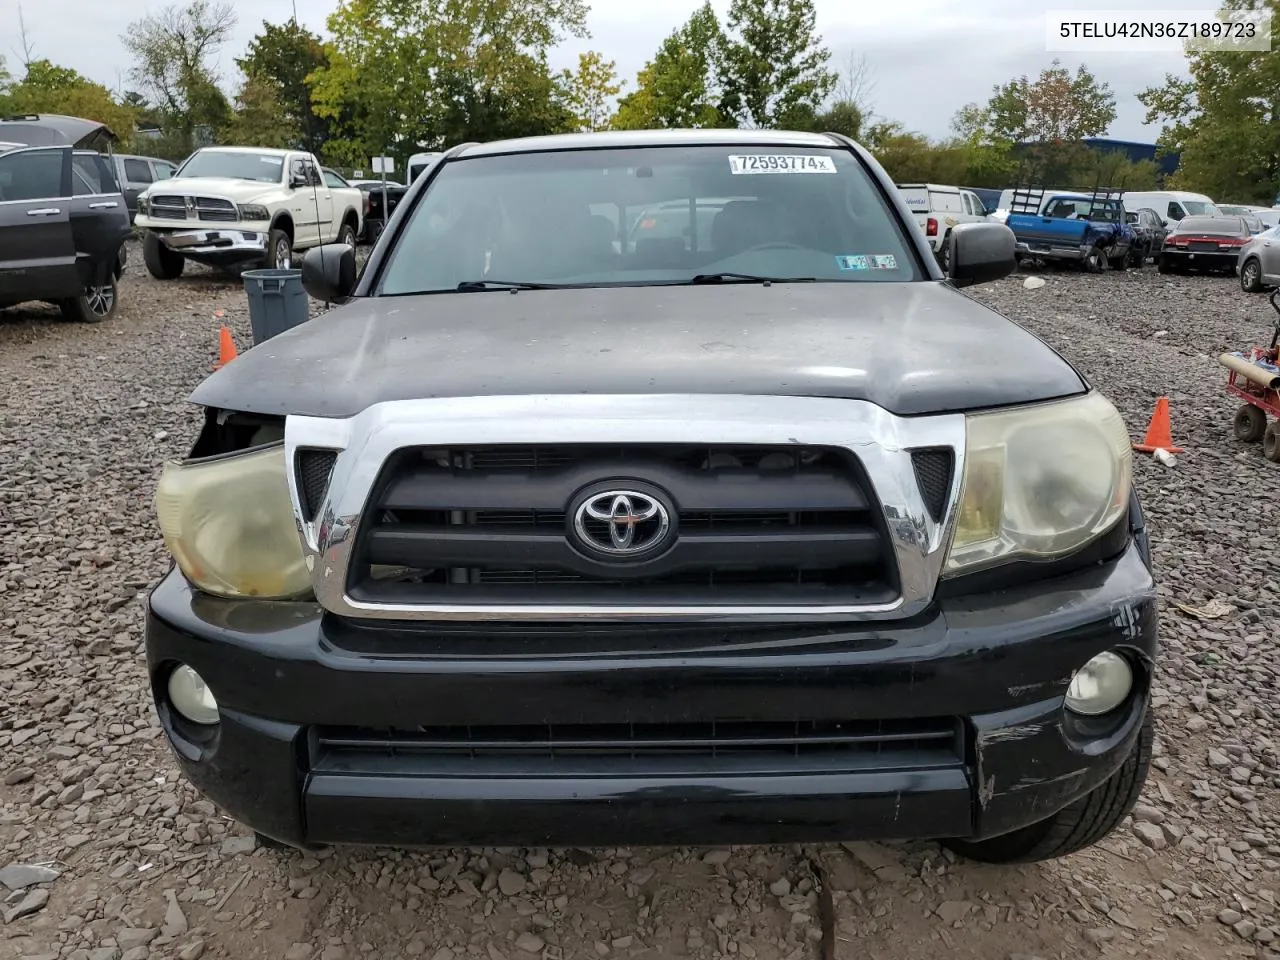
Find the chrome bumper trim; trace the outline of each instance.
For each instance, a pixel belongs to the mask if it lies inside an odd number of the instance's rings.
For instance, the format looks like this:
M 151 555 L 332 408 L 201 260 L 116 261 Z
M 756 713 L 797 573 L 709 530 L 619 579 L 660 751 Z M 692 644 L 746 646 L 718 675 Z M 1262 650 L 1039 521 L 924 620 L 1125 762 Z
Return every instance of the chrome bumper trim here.
M 965 417 L 961 414 L 902 419 L 869 402 L 826 398 L 725 395 L 553 395 L 425 399 L 379 403 L 348 419 L 288 416 L 284 437 L 290 494 L 317 600 L 327 611 L 356 618 L 465 620 L 604 619 L 648 618 L 705 619 L 778 617 L 892 619 L 912 616 L 929 606 L 949 546 L 964 465 Z M 686 443 L 827 446 L 848 449 L 860 460 L 882 509 L 898 569 L 902 595 L 890 603 L 871 605 L 737 605 L 641 606 L 540 604 L 524 605 L 457 603 L 414 604 L 372 603 L 353 600 L 345 591 L 350 552 L 375 480 L 389 456 L 403 447 L 513 444 Z M 954 450 L 955 464 L 946 512 L 940 524 L 932 520 L 921 496 L 909 450 L 941 446 Z M 332 449 L 338 453 L 326 494 L 313 522 L 304 521 L 294 465 L 299 448 Z
M 197 229 L 181 229 L 168 232 L 155 231 L 163 244 L 174 252 L 200 254 L 247 253 L 264 254 L 266 250 L 266 234 L 261 232 L 235 230 L 224 228 L 211 229 L 206 227 Z M 253 234 L 253 239 L 245 239 L 245 233 Z

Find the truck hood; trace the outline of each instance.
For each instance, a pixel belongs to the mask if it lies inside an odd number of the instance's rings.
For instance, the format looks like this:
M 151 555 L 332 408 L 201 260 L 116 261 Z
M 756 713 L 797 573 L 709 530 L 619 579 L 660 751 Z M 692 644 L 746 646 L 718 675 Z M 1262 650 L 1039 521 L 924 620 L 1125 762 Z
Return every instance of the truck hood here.
M 148 196 L 160 194 L 202 195 L 227 198 L 240 202 L 251 202 L 281 188 L 279 184 L 229 178 L 172 178 L 154 183 L 147 191 Z
M 704 393 L 807 396 L 868 400 L 900 416 L 950 412 L 1047 400 L 1083 392 L 1087 387 L 1072 367 L 1037 337 L 943 282 L 832 282 L 820 283 L 592 288 L 510 292 L 505 290 L 357 299 L 253 347 L 204 381 L 190 397 L 196 404 L 253 413 L 347 418 L 381 401 L 489 395 Z

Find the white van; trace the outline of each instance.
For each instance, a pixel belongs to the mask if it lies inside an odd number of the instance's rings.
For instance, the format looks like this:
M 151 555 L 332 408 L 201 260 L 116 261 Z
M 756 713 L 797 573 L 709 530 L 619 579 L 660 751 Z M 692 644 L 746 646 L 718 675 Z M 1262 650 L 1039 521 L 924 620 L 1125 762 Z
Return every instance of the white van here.
M 1198 193 L 1182 191 L 1141 191 L 1129 192 L 1125 191 L 1121 199 L 1127 212 L 1135 212 L 1142 208 L 1150 208 L 1162 217 L 1167 228 L 1187 216 L 1220 216 L 1221 212 L 1215 203 L 1209 197 Z
M 428 168 L 436 158 L 443 156 L 441 151 L 414 154 L 408 161 L 407 169 L 406 186 L 410 185 L 416 180 L 418 176 Z
M 924 234 L 942 267 L 948 269 L 949 245 L 947 241 L 951 228 L 960 223 L 977 222 L 986 218 L 987 212 L 980 198 L 971 191 L 954 186 L 930 184 L 896 184 L 897 188 Z

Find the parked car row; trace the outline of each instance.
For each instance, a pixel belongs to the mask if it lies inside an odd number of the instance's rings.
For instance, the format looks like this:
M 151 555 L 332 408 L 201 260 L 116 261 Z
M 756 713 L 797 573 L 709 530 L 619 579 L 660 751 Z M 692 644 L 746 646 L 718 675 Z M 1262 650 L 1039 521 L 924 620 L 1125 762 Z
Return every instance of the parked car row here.
M 1069 189 L 1007 189 L 1000 194 L 996 210 L 988 211 L 976 192 L 962 187 L 924 183 L 896 184 L 902 198 L 944 271 L 949 269 L 950 233 L 961 223 L 992 220 L 1006 224 L 1014 234 L 1017 259 L 1074 263 L 1089 271 L 1137 267 L 1153 260 L 1161 273 L 1238 273 L 1243 290 L 1256 292 L 1280 286 L 1280 210 L 1250 205 L 1218 204 L 1205 195 L 1184 191 L 1080 191 Z

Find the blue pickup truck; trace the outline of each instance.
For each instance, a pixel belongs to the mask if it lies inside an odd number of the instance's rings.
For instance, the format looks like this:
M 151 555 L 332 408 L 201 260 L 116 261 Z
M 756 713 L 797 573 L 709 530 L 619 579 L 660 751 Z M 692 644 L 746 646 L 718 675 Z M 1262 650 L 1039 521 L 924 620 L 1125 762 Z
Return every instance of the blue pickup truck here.
M 1134 232 L 1126 223 L 1123 205 L 1118 197 L 1071 193 L 1035 194 L 1029 193 L 1016 195 L 1005 223 L 1015 234 L 1017 258 L 1075 261 L 1087 270 L 1097 272 L 1107 263 L 1115 269 L 1124 269 Z

